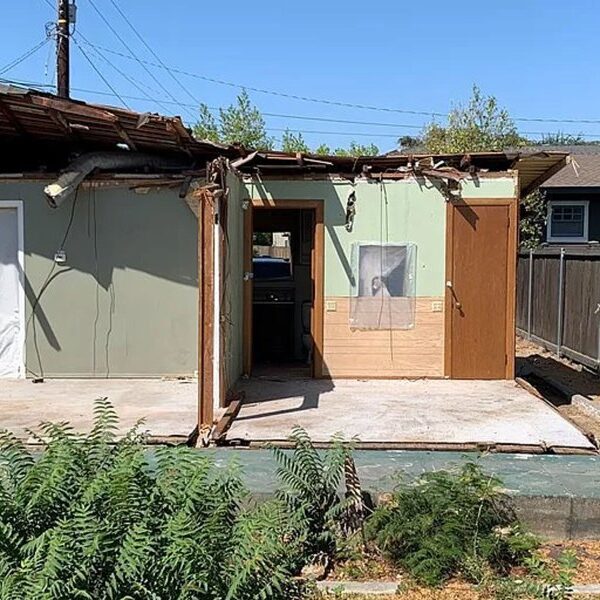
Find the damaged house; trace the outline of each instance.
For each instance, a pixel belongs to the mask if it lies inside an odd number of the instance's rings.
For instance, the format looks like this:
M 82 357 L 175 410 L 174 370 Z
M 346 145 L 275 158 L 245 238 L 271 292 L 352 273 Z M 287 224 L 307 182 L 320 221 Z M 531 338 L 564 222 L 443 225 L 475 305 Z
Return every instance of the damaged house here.
M 0 136 L 3 152 L 0 173 L 1 282 L 3 294 L 0 306 L 0 374 L 4 377 L 141 378 L 198 376 L 198 420 L 201 435 L 209 436 L 216 420 L 233 399 L 232 418 L 245 397 L 252 402 L 252 379 L 318 381 L 422 379 L 433 380 L 512 380 L 514 376 L 515 267 L 518 232 L 518 201 L 564 165 L 565 153 L 476 153 L 469 155 L 428 156 L 332 157 L 252 151 L 196 141 L 179 120 L 64 100 L 43 93 L 8 87 L 0 90 Z

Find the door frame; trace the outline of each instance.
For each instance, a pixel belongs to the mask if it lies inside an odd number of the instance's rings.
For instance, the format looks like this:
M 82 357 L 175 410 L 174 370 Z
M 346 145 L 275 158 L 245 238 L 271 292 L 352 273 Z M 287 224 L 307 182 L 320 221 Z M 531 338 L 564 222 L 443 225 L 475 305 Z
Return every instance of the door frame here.
M 514 379 L 515 373 L 516 314 L 516 277 L 518 234 L 518 208 L 519 202 L 517 197 L 510 198 L 479 198 L 452 200 L 447 202 L 446 213 L 446 255 L 445 268 L 444 351 L 444 376 L 453 379 L 452 366 L 452 335 L 453 331 L 452 314 L 452 292 L 446 283 L 452 280 L 453 272 L 454 220 L 455 208 L 463 206 L 469 207 L 484 206 L 507 206 L 509 218 L 507 233 L 507 268 L 506 272 L 507 282 L 506 317 L 505 348 L 506 359 L 505 370 L 505 379 Z
M 252 320 L 253 281 L 244 274 L 252 272 L 252 252 L 253 216 L 254 210 L 269 209 L 313 209 L 315 214 L 313 246 L 311 250 L 311 277 L 313 284 L 313 299 L 311 311 L 311 336 L 313 340 L 312 378 L 323 378 L 324 296 L 324 209 L 322 200 L 287 200 L 258 198 L 250 200 L 244 215 L 243 250 L 244 277 L 243 296 L 243 376 L 250 377 L 252 370 L 252 343 L 253 339 Z
M 0 208 L 12 209 L 16 209 L 17 213 L 17 263 L 19 267 L 19 279 L 18 302 L 20 321 L 20 333 L 19 337 L 20 355 L 19 373 L 18 378 L 23 379 L 26 375 L 26 334 L 25 329 L 26 325 L 25 312 L 25 263 L 24 240 L 24 208 L 22 200 L 0 200 Z

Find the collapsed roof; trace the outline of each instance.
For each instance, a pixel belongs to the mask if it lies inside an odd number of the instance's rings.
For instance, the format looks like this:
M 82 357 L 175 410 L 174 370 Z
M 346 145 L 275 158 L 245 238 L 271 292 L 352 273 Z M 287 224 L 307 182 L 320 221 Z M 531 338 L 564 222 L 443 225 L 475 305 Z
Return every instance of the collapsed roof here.
M 516 170 L 519 176 L 519 186 L 521 195 L 526 195 L 538 187 L 547 179 L 564 167 L 569 156 L 566 152 L 543 151 L 519 152 L 483 152 L 448 154 L 415 154 L 391 153 L 381 156 L 352 157 L 348 156 L 325 156 L 299 153 L 295 154 L 271 151 L 265 152 L 257 151 L 233 162 L 234 166 L 245 172 L 259 172 L 263 175 L 286 175 L 291 177 L 299 173 L 334 173 L 349 176 L 363 175 L 371 177 L 398 178 L 407 175 L 422 173 L 425 177 L 431 174 L 456 180 L 469 175 Z
M 396 178 L 418 173 L 454 179 L 478 173 L 518 170 L 520 191 L 525 196 L 565 166 L 568 156 L 566 152 L 543 151 L 511 152 L 483 152 L 439 155 L 390 153 L 386 155 L 373 157 L 326 156 L 266 151 L 249 152 L 240 145 L 223 145 L 196 139 L 179 117 L 168 117 L 150 113 L 140 113 L 120 108 L 91 104 L 77 100 L 59 98 L 54 95 L 30 89 L 0 84 L 0 172 L 56 172 L 64 170 L 74 158 L 90 152 L 130 152 L 179 159 L 187 171 L 201 171 L 209 160 L 222 156 L 230 159 L 239 170 L 246 172 L 260 172 L 264 175 L 285 175 L 290 177 L 320 173 L 354 177 L 363 175 Z
M 179 117 L 167 117 L 150 113 L 140 113 L 120 108 L 91 104 L 76 100 L 59 98 L 54 95 L 24 88 L 0 84 L 0 148 L 6 149 L 10 146 L 10 152 L 2 152 L 3 172 L 13 164 L 23 169 L 45 166 L 47 171 L 60 170 L 73 155 L 100 151 L 127 150 L 188 159 L 190 163 L 201 164 L 219 155 L 230 157 L 239 156 L 239 150 L 234 147 L 196 140 Z

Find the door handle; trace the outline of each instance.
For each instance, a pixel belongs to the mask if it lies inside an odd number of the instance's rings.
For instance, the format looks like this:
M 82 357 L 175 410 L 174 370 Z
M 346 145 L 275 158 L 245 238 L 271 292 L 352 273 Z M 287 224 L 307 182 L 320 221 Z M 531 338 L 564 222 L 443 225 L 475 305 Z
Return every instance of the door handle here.
M 458 298 L 454 289 L 452 281 L 447 280 L 449 281 L 446 282 L 446 287 L 450 290 L 452 298 L 453 298 L 455 308 L 456 308 L 460 310 L 462 308 L 462 304 L 458 300 Z

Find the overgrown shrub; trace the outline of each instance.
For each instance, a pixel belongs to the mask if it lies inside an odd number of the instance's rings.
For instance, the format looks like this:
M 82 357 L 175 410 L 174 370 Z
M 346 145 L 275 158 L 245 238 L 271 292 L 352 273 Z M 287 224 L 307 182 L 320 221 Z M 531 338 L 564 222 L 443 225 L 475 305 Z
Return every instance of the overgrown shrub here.
M 251 503 L 236 467 L 216 469 L 209 455 L 186 448 L 164 448 L 157 451 L 155 465 L 150 466 L 136 430 L 115 444 L 116 415 L 107 401 L 98 402 L 94 427 L 88 435 L 75 434 L 67 425 L 44 425 L 45 449 L 36 460 L 10 433 L 0 435 L 0 598 L 8 600 L 29 599 L 201 599 L 244 600 L 252 598 L 288 599 L 293 590 L 293 575 L 301 563 L 302 541 L 296 541 L 296 528 L 285 504 L 276 500 L 258 505 Z
M 469 462 L 457 472 L 442 471 L 424 474 L 415 483 L 399 485 L 390 502 L 377 508 L 367 524 L 368 535 L 385 555 L 411 573 L 417 581 L 429 585 L 438 585 L 451 576 L 459 574 L 478 583 L 490 572 L 505 574 L 512 565 L 519 564 L 530 555 L 537 542 L 531 535 L 522 531 L 503 494 L 498 480 L 483 473 L 478 465 Z

